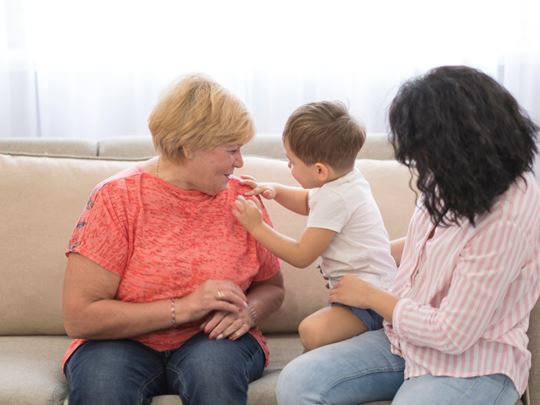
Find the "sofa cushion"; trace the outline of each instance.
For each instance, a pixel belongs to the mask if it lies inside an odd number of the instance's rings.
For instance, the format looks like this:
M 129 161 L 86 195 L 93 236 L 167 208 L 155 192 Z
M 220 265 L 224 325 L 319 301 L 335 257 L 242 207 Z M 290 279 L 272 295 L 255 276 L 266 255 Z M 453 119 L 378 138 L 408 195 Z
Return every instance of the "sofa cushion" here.
M 71 340 L 65 336 L 0 336 L 0 403 L 17 405 L 26 404 L 57 404 L 62 402 L 68 393 L 67 383 L 61 369 L 61 359 Z

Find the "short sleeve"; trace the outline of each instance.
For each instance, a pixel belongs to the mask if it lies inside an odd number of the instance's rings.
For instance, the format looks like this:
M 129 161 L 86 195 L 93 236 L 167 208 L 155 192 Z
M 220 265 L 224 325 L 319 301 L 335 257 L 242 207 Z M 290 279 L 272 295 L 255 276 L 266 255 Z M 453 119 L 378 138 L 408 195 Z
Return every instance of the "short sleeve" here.
M 71 253 L 77 253 L 86 257 L 109 271 L 122 276 L 126 268 L 128 253 L 128 242 L 125 210 L 119 189 L 112 184 L 104 184 L 96 187 L 90 197 L 76 225 L 71 237 L 66 255 L 67 257 Z
M 322 189 L 315 189 L 310 191 L 309 196 L 309 206 L 310 210 L 306 226 L 309 228 L 318 228 L 327 229 L 339 233 L 348 221 L 350 216 L 350 213 L 346 202 L 340 194 Z

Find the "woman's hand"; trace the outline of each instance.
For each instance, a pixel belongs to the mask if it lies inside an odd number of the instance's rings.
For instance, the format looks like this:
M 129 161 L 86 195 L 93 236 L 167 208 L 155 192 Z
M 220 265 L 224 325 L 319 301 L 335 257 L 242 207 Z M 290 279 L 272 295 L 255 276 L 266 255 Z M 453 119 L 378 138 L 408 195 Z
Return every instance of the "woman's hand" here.
M 234 341 L 249 331 L 254 325 L 254 321 L 249 312 L 247 306 L 240 312 L 234 313 L 219 311 L 210 316 L 211 317 L 201 325 L 201 329 L 208 335 L 210 339 L 218 339 L 228 338 Z
M 250 196 L 262 195 L 265 199 L 273 199 L 276 197 L 277 191 L 275 187 L 270 183 L 258 183 L 253 177 L 244 175 L 240 177 L 241 181 L 241 184 L 246 185 L 252 188 L 252 190 L 245 193 L 245 195 Z
M 252 231 L 263 223 L 263 219 L 260 205 L 257 199 L 246 199 L 242 196 L 238 196 L 235 201 L 235 204 L 232 211 L 235 218 L 250 232 L 254 232 Z
M 201 329 L 212 339 L 218 339 L 227 338 L 231 340 L 236 340 L 247 332 L 262 320 L 266 318 L 280 307 L 283 301 L 284 293 L 283 278 L 280 271 L 270 278 L 263 281 L 255 282 L 249 287 L 249 306 L 244 307 L 241 312 L 231 313 L 220 311 L 209 315 L 206 321 L 201 325 Z
M 207 280 L 189 295 L 183 298 L 184 304 L 189 306 L 191 310 L 191 319 L 200 319 L 207 315 L 213 311 L 222 311 L 237 314 L 243 312 L 247 306 L 247 300 L 246 296 L 239 286 L 230 281 L 224 280 Z
M 338 303 L 361 308 L 371 308 L 372 303 L 371 303 L 370 298 L 375 287 L 369 283 L 351 275 L 344 275 L 341 279 L 330 291 L 329 296 L 329 303 Z
M 338 303 L 361 308 L 366 308 L 374 310 L 386 320 L 391 323 L 393 319 L 393 311 L 399 299 L 390 293 L 356 277 L 351 275 L 346 275 L 338 282 L 334 288 L 330 290 L 329 299 L 329 303 Z

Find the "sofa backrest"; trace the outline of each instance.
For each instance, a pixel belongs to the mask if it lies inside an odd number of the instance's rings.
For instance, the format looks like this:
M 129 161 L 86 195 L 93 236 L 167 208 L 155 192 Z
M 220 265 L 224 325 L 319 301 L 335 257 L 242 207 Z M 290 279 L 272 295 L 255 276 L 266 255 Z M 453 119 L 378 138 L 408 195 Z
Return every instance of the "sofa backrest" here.
M 124 161 L 0 155 L 0 231 L 3 241 L 0 245 L 0 266 L 2 277 L 0 288 L 0 335 L 37 334 L 64 334 L 61 312 L 62 283 L 66 262 L 64 253 L 72 230 L 95 184 L 118 171 L 136 163 Z M 373 184 L 373 191 L 380 204 L 390 235 L 396 237 L 404 234 L 412 211 L 414 195 L 408 190 L 408 170 L 393 161 L 358 160 L 358 165 Z M 326 301 L 326 294 L 320 274 L 313 267 L 299 271 L 284 263 L 283 268 L 289 293 L 281 310 L 265 323 L 264 328 L 272 332 L 295 332 L 298 323 L 303 317 L 324 305 Z M 285 161 L 264 158 L 246 157 L 244 166 L 238 174 L 248 173 L 261 180 L 279 181 L 288 184 L 295 184 Z M 275 228 L 292 237 L 298 237 L 305 224 L 305 218 L 291 213 L 274 203 L 269 201 L 268 206 Z
M 72 230 L 93 187 L 101 180 L 133 163 L 127 162 L 98 161 L 87 159 L 74 159 L 0 155 L 0 234 L 2 238 L 0 245 L 0 268 L 1 272 L 0 293 L 0 335 L 64 334 L 61 307 L 63 277 L 66 261 L 64 254 Z
M 61 138 L 0 138 L 0 153 L 44 155 L 58 157 L 99 157 L 109 159 L 145 159 L 155 155 L 153 144 L 150 136 L 125 136 L 96 139 Z M 257 134 L 254 139 L 242 148 L 242 152 L 246 155 L 281 159 L 285 159 L 283 147 L 280 134 Z M 367 159 L 388 160 L 394 158 L 393 151 L 385 133 L 368 133 L 365 143 L 358 155 L 358 159 Z
M 528 394 L 530 397 L 530 404 L 540 404 L 540 326 L 540 301 L 536 303 L 536 304 L 530 316 L 529 329 L 527 333 L 529 338 L 529 342 L 528 347 L 532 355 L 532 363 L 529 377 L 529 381 L 534 383 L 530 383 L 528 389 Z

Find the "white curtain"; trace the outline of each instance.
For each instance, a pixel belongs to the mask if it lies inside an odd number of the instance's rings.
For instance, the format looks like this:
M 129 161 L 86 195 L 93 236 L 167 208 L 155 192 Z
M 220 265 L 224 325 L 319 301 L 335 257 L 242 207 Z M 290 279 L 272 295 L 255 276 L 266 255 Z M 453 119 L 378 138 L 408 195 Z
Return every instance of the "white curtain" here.
M 0 0 L 0 137 L 97 137 L 148 134 L 146 119 L 164 86 L 181 74 L 196 71 L 209 74 L 244 100 L 252 113 L 260 133 L 280 133 L 288 114 L 301 103 L 323 99 L 338 99 L 345 101 L 370 132 L 387 131 L 387 106 L 401 83 L 408 78 L 440 64 L 467 64 L 482 69 L 506 86 L 536 121 L 540 123 L 540 23 L 539 0 L 465 0 L 443 1 L 433 0 L 383 1 L 345 0 L 322 1 L 314 0 L 145 1 L 129 0 Z

